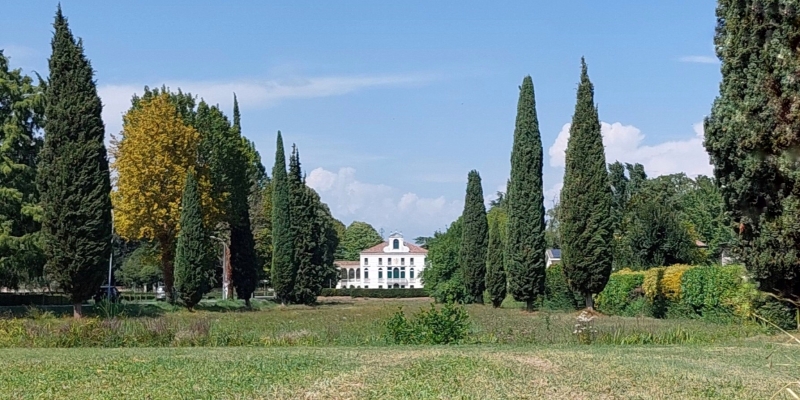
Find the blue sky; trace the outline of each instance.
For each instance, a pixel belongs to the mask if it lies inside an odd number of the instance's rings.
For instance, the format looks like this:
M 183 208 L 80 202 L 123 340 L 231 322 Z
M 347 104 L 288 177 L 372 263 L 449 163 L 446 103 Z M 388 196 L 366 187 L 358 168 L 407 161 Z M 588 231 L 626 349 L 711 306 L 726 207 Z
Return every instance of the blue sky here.
M 487 199 L 504 186 L 508 176 L 518 88 L 525 74 L 533 77 L 545 157 L 545 188 L 548 203 L 557 195 L 563 172 L 563 151 L 575 101 L 581 56 L 585 56 L 595 88 L 609 161 L 642 162 L 651 175 L 682 172 L 692 175 L 712 172 L 702 147 L 701 122 L 716 95 L 721 75 L 713 52 L 714 0 L 636 1 L 632 0 L 535 2 L 407 1 L 282 1 L 60 1 L 74 33 L 83 39 L 105 105 L 104 118 L 109 135 L 118 133 L 132 94 L 145 85 L 179 87 L 230 110 L 234 90 L 240 98 L 244 134 L 255 142 L 269 170 L 274 160 L 275 133 L 280 129 L 287 144 L 297 143 L 308 180 L 341 221 L 363 220 L 387 231 L 398 230 L 409 236 L 428 235 L 444 227 L 461 213 L 468 170 L 479 170 Z M 32 1 L 6 3 L 0 21 L 0 45 L 11 58 L 11 66 L 46 74 L 56 1 Z

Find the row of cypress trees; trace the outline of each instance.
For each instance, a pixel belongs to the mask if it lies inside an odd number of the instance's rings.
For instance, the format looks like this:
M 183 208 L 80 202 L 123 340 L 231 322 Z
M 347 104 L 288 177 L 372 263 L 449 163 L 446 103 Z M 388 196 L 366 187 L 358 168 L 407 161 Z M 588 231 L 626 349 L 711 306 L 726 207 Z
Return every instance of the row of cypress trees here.
M 287 175 L 284 147 L 282 136 L 278 131 L 275 163 L 273 168 L 272 191 L 272 233 L 273 249 L 271 273 L 273 286 L 277 300 L 284 305 L 289 303 L 314 304 L 325 283 L 339 278 L 333 264 L 336 250 L 339 242 L 334 220 L 328 207 L 322 203 L 318 194 L 306 184 L 301 167 L 299 150 L 293 146 Z
M 494 306 L 499 307 L 508 292 L 516 301 L 525 302 L 527 311 L 533 310 L 536 300 L 545 295 L 545 215 L 542 174 L 543 150 L 536 109 L 533 82 L 531 76 L 526 76 L 521 84 L 511 158 L 511 174 L 503 204 L 508 219 L 505 233 L 497 218 L 488 223 L 479 173 L 475 170 L 469 173 L 462 223 L 462 237 L 459 253 L 459 259 L 468 302 L 483 303 L 483 291 L 487 290 Z M 594 99 L 594 88 L 588 76 L 586 62 L 582 59 L 581 79 L 567 147 L 564 186 L 561 193 L 560 214 L 563 268 L 567 281 L 573 290 L 584 295 L 587 308 L 593 308 L 592 295 L 602 291 L 610 275 L 612 264 L 612 246 L 613 222 L 611 211 L 612 194 L 609 184 L 599 118 Z

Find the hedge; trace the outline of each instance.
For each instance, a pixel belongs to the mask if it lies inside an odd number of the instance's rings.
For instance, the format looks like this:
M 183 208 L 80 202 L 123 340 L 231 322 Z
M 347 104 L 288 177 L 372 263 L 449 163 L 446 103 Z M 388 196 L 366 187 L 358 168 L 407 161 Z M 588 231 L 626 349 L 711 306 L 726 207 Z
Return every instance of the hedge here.
M 428 292 L 424 289 L 421 288 L 407 289 L 343 289 L 323 288 L 320 296 L 324 297 L 337 296 L 349 296 L 355 298 L 359 297 L 364 298 L 406 298 L 429 297 Z
M 582 295 L 571 290 L 569 286 L 560 264 L 555 264 L 546 269 L 545 295 L 542 301 L 542 308 L 550 310 L 567 311 L 574 311 L 583 306 L 585 301 Z
M 70 299 L 63 295 L 45 294 L 27 294 L 5 293 L 0 293 L 0 306 L 6 307 L 11 306 L 55 305 L 71 305 Z
M 596 309 L 604 314 L 614 315 L 633 316 L 641 313 L 644 302 L 644 294 L 642 290 L 642 286 L 644 281 L 644 272 L 632 271 L 628 269 L 623 270 L 612 273 L 606 286 L 602 292 L 597 295 L 595 302 Z

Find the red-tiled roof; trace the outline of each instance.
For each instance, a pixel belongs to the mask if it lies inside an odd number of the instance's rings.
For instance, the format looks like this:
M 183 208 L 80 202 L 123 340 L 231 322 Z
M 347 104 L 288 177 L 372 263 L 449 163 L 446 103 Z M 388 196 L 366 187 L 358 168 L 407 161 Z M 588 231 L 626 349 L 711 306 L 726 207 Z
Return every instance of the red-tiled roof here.
M 389 242 L 384 242 L 374 246 L 367 249 L 361 251 L 362 255 L 363 253 L 369 254 L 384 253 L 384 248 L 389 247 Z M 423 248 L 408 242 L 404 242 L 404 245 L 409 248 L 409 253 L 422 254 L 427 254 L 427 250 Z

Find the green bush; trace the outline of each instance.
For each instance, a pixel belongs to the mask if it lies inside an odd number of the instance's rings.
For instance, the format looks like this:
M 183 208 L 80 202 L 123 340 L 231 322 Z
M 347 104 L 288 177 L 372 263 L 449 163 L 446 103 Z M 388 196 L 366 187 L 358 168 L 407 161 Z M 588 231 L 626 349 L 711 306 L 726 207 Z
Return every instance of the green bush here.
M 681 281 L 681 301 L 683 305 L 682 309 L 691 313 L 686 317 L 701 317 L 708 320 L 724 322 L 736 319 L 738 310 L 744 306 L 738 302 L 745 302 L 750 301 L 740 295 L 743 283 L 742 278 L 745 274 L 744 268 L 740 266 L 710 266 L 689 269 L 683 275 Z
M 385 335 L 390 343 L 399 344 L 446 344 L 457 343 L 465 338 L 469 331 L 469 317 L 464 307 L 452 302 L 448 302 L 439 309 L 432 303 L 429 310 L 422 309 L 409 320 L 401 308 L 385 323 L 386 331 Z
M 568 284 L 561 265 L 555 264 L 546 269 L 545 295 L 541 305 L 543 309 L 557 311 L 574 311 L 580 308 L 584 303 L 583 296 L 571 290 Z
M 345 296 L 365 298 L 407 298 L 430 297 L 426 290 L 421 288 L 407 289 L 341 289 L 323 288 L 320 296 L 324 297 L 339 296 Z
M 644 273 L 627 270 L 622 270 L 611 274 L 607 284 L 603 291 L 597 295 L 595 303 L 597 310 L 605 314 L 611 315 L 632 316 L 641 315 L 642 310 L 646 308 L 642 302 L 644 299 L 644 294 L 641 289 L 644 279 Z
M 26 294 L 4 293 L 0 293 L 0 306 L 5 307 L 13 306 L 44 305 L 71 305 L 70 301 L 66 296 L 49 294 Z
M 786 330 L 792 330 L 797 329 L 797 309 L 790 303 L 780 301 L 769 295 L 762 293 L 754 303 L 754 310 L 756 315 L 776 325 L 781 329 Z M 763 321 L 758 320 L 763 324 L 771 331 L 777 330 L 774 326 Z

